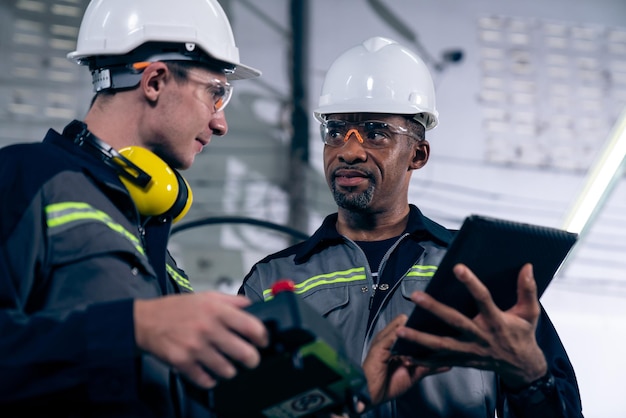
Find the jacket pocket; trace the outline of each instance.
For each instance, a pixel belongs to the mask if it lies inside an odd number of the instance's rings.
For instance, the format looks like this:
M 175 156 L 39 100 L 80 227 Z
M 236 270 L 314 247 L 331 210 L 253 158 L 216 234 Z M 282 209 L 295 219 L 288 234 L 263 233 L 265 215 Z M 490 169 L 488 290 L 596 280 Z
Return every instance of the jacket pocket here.
M 303 295 L 303 300 L 304 300 L 313 307 L 321 314 L 326 317 L 332 312 L 345 306 L 349 303 L 349 293 L 347 285 L 327 285 L 313 291 L 310 291 Z
M 424 291 L 431 279 L 431 277 L 405 277 L 402 281 L 400 288 L 401 293 L 403 297 L 408 300 L 410 299 L 411 295 L 414 291 Z

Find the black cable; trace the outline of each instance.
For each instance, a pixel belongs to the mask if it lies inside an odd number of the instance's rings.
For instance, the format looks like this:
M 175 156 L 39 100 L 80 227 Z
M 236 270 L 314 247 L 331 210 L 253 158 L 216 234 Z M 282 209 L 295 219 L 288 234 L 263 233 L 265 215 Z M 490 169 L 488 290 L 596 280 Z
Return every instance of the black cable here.
M 290 235 L 298 239 L 305 240 L 309 238 L 309 235 L 298 230 L 282 225 L 262 220 L 252 218 L 235 216 L 223 216 L 219 217 L 211 217 L 203 218 L 193 221 L 187 222 L 183 224 L 172 227 L 171 235 L 193 228 L 208 225 L 227 223 L 237 223 L 248 224 L 275 230 Z

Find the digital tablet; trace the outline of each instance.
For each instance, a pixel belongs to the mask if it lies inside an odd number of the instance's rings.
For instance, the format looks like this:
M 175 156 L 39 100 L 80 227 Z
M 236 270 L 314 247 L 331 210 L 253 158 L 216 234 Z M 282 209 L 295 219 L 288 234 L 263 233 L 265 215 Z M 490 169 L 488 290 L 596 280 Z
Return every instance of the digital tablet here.
M 506 311 L 517 302 L 517 276 L 524 263 L 532 263 L 539 297 L 543 294 L 554 275 L 577 240 L 577 234 L 559 229 L 476 215 L 471 215 L 465 219 L 425 291 L 439 301 L 452 307 L 471 318 L 475 317 L 479 311 L 476 303 L 467 289 L 453 274 L 453 267 L 459 263 L 466 264 L 487 287 L 499 308 Z M 407 322 L 407 326 L 433 334 L 455 336 L 457 331 L 420 306 L 416 305 Z M 395 354 L 425 356 L 433 353 L 406 340 L 399 339 L 391 350 Z

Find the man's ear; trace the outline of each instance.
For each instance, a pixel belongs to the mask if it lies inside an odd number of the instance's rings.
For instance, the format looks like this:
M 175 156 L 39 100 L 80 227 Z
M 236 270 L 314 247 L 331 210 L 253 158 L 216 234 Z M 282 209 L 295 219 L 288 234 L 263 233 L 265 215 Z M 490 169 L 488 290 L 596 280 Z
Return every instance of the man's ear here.
M 428 141 L 424 140 L 414 141 L 415 143 L 413 147 L 413 157 L 409 166 L 409 170 L 414 170 L 422 168 L 427 162 L 429 158 L 430 152 L 430 146 Z
M 167 65 L 163 62 L 153 62 L 143 71 L 140 83 L 140 88 L 147 99 L 151 102 L 156 102 L 163 89 L 165 83 L 171 78 L 171 74 Z

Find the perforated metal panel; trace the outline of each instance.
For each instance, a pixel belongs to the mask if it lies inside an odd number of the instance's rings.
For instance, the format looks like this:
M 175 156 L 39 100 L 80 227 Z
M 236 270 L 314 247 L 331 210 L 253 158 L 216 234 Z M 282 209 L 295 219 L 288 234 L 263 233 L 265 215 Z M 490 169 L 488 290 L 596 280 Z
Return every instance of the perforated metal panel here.
M 517 165 L 573 171 L 584 171 L 588 169 L 597 151 L 603 144 L 611 128 L 626 105 L 626 27 L 614 27 L 531 18 L 500 16 L 491 16 L 477 19 L 482 81 L 479 102 L 483 108 L 486 148 L 485 161 L 496 164 Z

